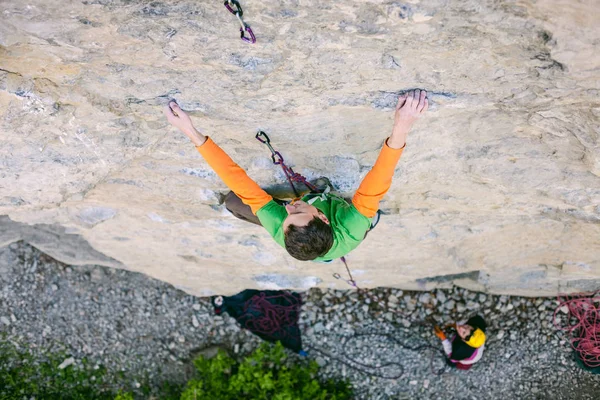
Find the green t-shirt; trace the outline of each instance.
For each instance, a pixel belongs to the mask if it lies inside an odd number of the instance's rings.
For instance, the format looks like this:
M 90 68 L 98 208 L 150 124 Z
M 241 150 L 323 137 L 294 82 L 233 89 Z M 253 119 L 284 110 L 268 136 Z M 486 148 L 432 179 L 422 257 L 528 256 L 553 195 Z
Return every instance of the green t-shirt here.
M 324 213 L 330 222 L 334 237 L 334 242 L 329 252 L 322 257 L 314 260 L 319 261 L 330 260 L 344 256 L 357 247 L 363 239 L 370 226 L 371 220 L 359 212 L 355 207 L 337 195 L 329 194 L 309 194 L 303 197 L 303 201 L 311 201 L 312 205 Z M 288 214 L 284 207 L 272 200 L 257 212 L 257 216 L 262 224 L 279 245 L 285 248 L 283 223 Z

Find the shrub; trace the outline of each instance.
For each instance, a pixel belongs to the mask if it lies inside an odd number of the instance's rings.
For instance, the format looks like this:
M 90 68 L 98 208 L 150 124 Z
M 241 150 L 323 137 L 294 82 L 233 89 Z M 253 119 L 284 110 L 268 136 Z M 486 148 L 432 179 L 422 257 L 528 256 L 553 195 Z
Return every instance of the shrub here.
M 82 360 L 82 366 L 69 366 L 63 369 L 57 368 L 68 355 L 61 353 L 48 354 L 42 358 L 33 356 L 26 350 L 18 347 L 0 337 L 0 400 L 6 400 L 30 398 L 43 399 L 59 399 L 88 400 L 103 399 L 112 400 L 114 396 L 110 390 L 104 389 L 105 369 L 95 369 L 88 365 L 86 360 Z
M 0 400 L 47 399 L 76 400 L 133 400 L 137 398 L 152 398 L 149 392 L 158 391 L 158 398 L 162 400 L 180 399 L 185 400 L 237 400 L 241 399 L 298 400 L 344 400 L 353 397 L 348 383 L 331 380 L 318 381 L 318 365 L 313 361 L 290 359 L 281 344 L 273 345 L 265 343 L 243 360 L 237 362 L 222 351 L 214 358 L 208 360 L 201 358 L 195 359 L 196 378 L 188 382 L 184 390 L 177 384 L 166 382 L 153 389 L 146 383 L 135 393 L 118 391 L 114 389 L 129 386 L 124 377 L 120 379 L 115 375 L 110 376 L 104 368 L 92 367 L 86 360 L 62 369 L 57 368 L 67 356 L 63 353 L 50 353 L 34 356 L 29 351 L 6 340 L 0 334 Z
M 258 399 L 281 400 L 340 400 L 352 398 L 352 392 L 348 383 L 329 380 L 321 382 L 317 379 L 319 366 L 314 362 L 290 363 L 282 344 L 272 345 L 265 343 L 247 357 L 238 363 L 221 350 L 216 357 L 210 359 L 198 358 L 194 363 L 198 373 L 198 377 L 188 382 L 185 390 L 181 396 L 181 400 L 209 400 Z
M 114 400 L 134 400 L 134 397 L 132 393 L 124 393 L 120 392 L 122 393 L 118 393 Z

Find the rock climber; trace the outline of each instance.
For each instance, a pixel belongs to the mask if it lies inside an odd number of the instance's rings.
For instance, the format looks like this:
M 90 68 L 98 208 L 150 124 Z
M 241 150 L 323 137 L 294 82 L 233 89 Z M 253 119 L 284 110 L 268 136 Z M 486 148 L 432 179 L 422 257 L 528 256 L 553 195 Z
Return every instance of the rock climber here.
M 437 324 L 434 328 L 436 336 L 442 340 L 443 349 L 447 357 L 447 364 L 462 370 L 466 370 L 470 369 L 472 365 L 481 359 L 484 350 L 486 338 L 485 331 L 487 326 L 485 321 L 480 315 L 469 318 L 466 322 L 459 322 L 445 326 L 446 329 L 452 327 L 456 333 L 449 341 L 441 328 Z
M 390 188 L 395 168 L 405 147 L 408 133 L 414 123 L 428 108 L 428 100 L 426 90 L 412 90 L 400 96 L 396 107 L 392 133 L 384 143 L 375 165 L 362 181 L 350 204 L 340 197 L 330 193 L 320 194 L 309 194 L 290 204 L 282 205 L 261 188 L 216 144 L 208 137 L 196 130 L 190 118 L 173 100 L 165 108 L 165 113 L 169 122 L 180 130 L 189 138 L 206 161 L 233 193 L 227 196 L 226 207 L 239 218 L 262 225 L 276 241 L 280 245 L 293 257 L 299 260 L 327 261 L 344 256 L 359 245 L 370 228 L 373 217 L 378 216 L 379 202 Z

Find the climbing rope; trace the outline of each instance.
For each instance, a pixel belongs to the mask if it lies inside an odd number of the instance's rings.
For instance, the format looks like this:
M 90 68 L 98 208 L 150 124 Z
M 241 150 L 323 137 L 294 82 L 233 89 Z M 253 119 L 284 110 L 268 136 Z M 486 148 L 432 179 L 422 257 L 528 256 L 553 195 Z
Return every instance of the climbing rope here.
M 273 164 L 281 166 L 284 173 L 296 197 L 300 197 L 300 194 L 296 187 L 295 188 L 294 182 L 301 183 L 307 187 L 314 192 L 319 192 L 318 188 L 309 182 L 304 176 L 300 174 L 295 172 L 292 168 L 286 165 L 283 157 L 280 152 L 276 151 L 272 146 L 270 142 L 270 138 L 268 136 L 265 132 L 259 130 L 255 137 L 259 141 L 267 146 L 271 152 L 271 156 Z
M 384 379 L 398 379 L 405 375 L 404 367 L 400 362 L 394 361 L 384 362 L 380 362 L 374 365 L 358 361 L 356 357 L 349 354 L 349 348 L 357 348 L 357 346 L 352 346 L 351 343 L 356 340 L 364 340 L 365 337 L 378 338 L 382 338 L 397 345 L 402 348 L 409 351 L 419 352 L 425 350 L 432 350 L 430 362 L 430 369 L 433 375 L 439 376 L 443 374 L 445 370 L 445 362 L 442 368 L 436 370 L 434 366 L 435 358 L 436 353 L 440 353 L 445 361 L 445 356 L 443 351 L 440 347 L 429 344 L 425 344 L 417 346 L 410 346 L 397 339 L 393 334 L 377 332 L 359 332 L 349 335 L 337 335 L 342 345 L 343 350 L 341 355 L 334 355 L 314 346 L 308 345 L 305 347 L 337 362 L 368 376 L 376 377 Z M 395 369 L 397 373 L 376 372 L 384 369 Z
M 600 367 L 600 290 L 591 295 L 587 294 L 563 295 L 558 297 L 559 304 L 554 313 L 553 321 L 556 328 L 567 332 L 571 337 L 571 345 L 583 363 L 590 368 L 595 368 Z M 567 309 L 566 316 L 561 316 L 559 322 L 558 312 Z
M 281 340 L 287 337 L 296 340 L 300 340 L 300 337 L 294 337 L 284 328 L 296 324 L 300 312 L 301 302 L 294 297 L 290 292 L 285 291 L 281 294 L 268 296 L 264 293 L 257 294 L 245 302 L 244 307 L 244 314 L 248 316 L 243 327 L 248 330 Z M 271 300 L 279 300 L 280 304 L 273 304 Z
M 255 35 L 249 25 L 244 22 L 243 17 L 243 11 L 240 4 L 238 0 L 225 0 L 224 5 L 227 9 L 229 11 L 236 16 L 241 26 L 240 31 L 241 39 L 248 43 L 254 44 L 256 41 Z M 249 33 L 249 37 L 245 37 L 245 33 Z

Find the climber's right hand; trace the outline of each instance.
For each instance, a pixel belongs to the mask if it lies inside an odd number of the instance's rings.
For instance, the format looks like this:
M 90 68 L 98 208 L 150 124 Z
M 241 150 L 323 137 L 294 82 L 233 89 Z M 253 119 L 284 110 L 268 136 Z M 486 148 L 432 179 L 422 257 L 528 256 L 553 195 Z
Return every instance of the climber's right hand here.
M 417 89 L 405 93 L 399 97 L 395 111 L 394 124 L 391 137 L 387 140 L 387 145 L 394 149 L 402 148 L 405 145 L 407 136 L 412 126 L 422 114 L 426 112 L 429 105 L 429 101 L 427 97 L 427 91 Z

